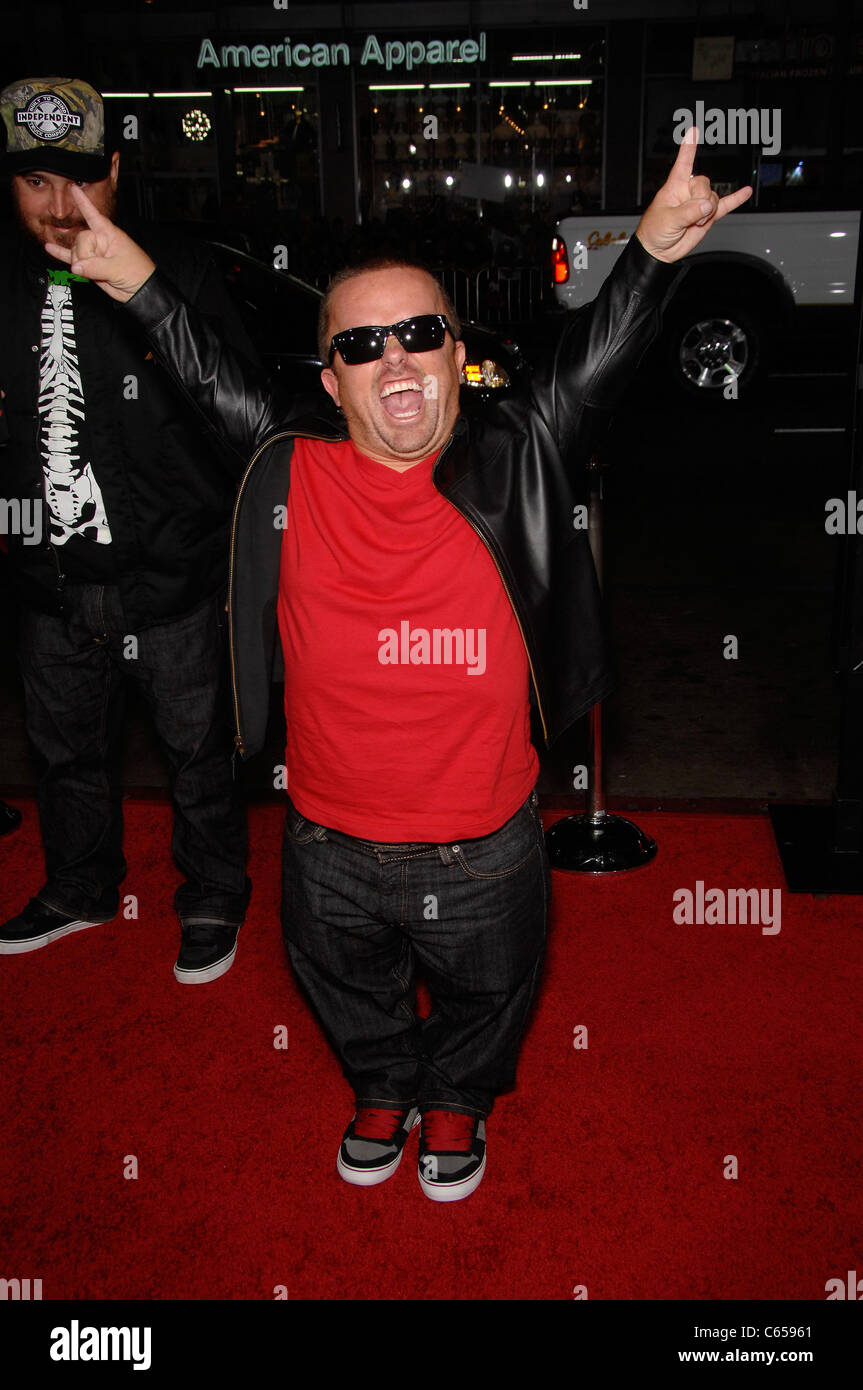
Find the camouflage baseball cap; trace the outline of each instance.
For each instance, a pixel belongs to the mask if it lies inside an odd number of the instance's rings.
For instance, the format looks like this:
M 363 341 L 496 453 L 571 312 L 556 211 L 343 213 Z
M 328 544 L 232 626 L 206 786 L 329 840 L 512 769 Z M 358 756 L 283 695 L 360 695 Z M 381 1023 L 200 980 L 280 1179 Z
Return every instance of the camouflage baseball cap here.
M 5 142 L 2 160 L 3 171 L 10 174 L 40 169 L 70 178 L 98 181 L 108 175 L 112 154 L 106 147 L 103 97 L 90 85 L 79 78 L 49 77 L 24 79 L 7 85 L 0 94 L 0 114 Z

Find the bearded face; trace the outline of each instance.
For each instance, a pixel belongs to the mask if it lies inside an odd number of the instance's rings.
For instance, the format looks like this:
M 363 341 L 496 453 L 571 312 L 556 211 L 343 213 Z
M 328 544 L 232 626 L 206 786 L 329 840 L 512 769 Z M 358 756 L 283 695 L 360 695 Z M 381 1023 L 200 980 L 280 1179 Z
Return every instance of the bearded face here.
M 84 188 L 97 209 L 113 221 L 116 213 L 119 154 L 114 153 L 108 176 L 101 180 L 92 182 L 76 180 L 48 171 L 36 170 L 14 175 L 12 179 L 12 194 L 16 215 L 22 231 L 43 250 L 49 240 L 67 248 L 71 248 L 77 235 L 87 227 L 69 191 L 74 184 Z

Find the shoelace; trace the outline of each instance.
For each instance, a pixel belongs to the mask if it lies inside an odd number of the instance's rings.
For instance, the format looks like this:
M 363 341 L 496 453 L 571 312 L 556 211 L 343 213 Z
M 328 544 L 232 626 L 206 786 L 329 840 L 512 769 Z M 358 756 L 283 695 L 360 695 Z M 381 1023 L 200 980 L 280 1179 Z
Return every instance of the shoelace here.
M 474 1137 L 474 1117 L 467 1114 L 439 1109 L 433 1109 L 424 1113 L 422 1119 L 422 1137 L 424 1147 L 431 1151 L 469 1151 Z
M 376 1140 L 391 1141 L 404 1118 L 404 1111 L 397 1109 L 383 1109 L 364 1107 L 358 1109 L 353 1131 L 355 1137 Z

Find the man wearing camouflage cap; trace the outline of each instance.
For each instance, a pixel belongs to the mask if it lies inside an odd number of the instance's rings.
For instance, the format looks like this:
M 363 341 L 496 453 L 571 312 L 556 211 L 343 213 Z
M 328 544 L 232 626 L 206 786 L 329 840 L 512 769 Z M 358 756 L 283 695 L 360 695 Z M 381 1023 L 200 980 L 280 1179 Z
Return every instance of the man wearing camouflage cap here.
M 97 182 L 100 175 L 104 176 L 106 159 L 103 102 L 97 91 L 84 81 L 50 78 L 25 80 L 11 85 L 2 93 L 4 122 L 7 128 L 6 153 L 10 169 L 30 167 L 35 154 L 48 148 L 52 150 L 52 164 L 55 169 L 63 168 L 73 177 Z
M 173 853 L 184 879 L 173 900 L 183 929 L 174 975 L 180 983 L 207 983 L 230 969 L 249 897 L 246 821 L 232 767 L 224 636 L 228 529 L 237 480 L 235 461 L 204 433 L 179 393 L 155 366 L 145 338 L 102 294 L 47 253 L 46 242 L 70 248 L 84 224 L 69 190 L 80 185 L 103 214 L 116 219 L 119 157 L 107 133 L 101 94 L 79 78 L 46 77 L 13 82 L 0 93 L 3 169 L 10 177 L 17 232 L 0 250 L 0 386 L 4 391 L 10 443 L 0 450 L 0 494 L 42 520 L 35 533 L 8 536 L 10 571 L 20 610 L 20 657 L 27 729 L 37 762 L 39 810 L 46 863 L 46 880 L 23 910 L 0 926 L 0 954 L 27 953 L 116 916 L 124 870 L 119 760 L 126 679 L 134 681 L 149 706 L 168 757 L 174 814 Z M 172 279 L 243 357 L 255 355 L 209 256 L 152 226 L 135 226 L 135 236 L 157 250 Z

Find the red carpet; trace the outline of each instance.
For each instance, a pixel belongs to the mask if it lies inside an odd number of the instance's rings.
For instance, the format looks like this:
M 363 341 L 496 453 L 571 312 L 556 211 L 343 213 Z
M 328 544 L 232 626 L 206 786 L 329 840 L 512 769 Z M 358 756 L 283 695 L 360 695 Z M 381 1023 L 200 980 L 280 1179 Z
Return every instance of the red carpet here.
M 599 882 L 555 873 L 549 953 L 541 996 L 524 1046 L 517 1090 L 498 1101 L 488 1126 L 489 1166 L 482 1186 L 465 1202 L 442 1206 L 425 1200 L 417 1183 L 415 1137 L 395 1178 L 375 1189 L 349 1188 L 335 1173 L 335 1150 L 352 1108 L 349 1090 L 285 964 L 278 920 L 280 807 L 251 809 L 253 901 L 233 969 L 213 985 L 181 988 L 171 974 L 179 935 L 170 902 L 178 877 L 169 859 L 169 813 L 165 804 L 126 803 L 128 876 L 122 891 L 138 895 L 139 916 L 77 934 L 37 953 L 0 959 L 3 1024 L 0 1276 L 42 1279 L 42 1299 L 270 1299 L 281 1284 L 293 1299 L 570 1299 L 581 1284 L 591 1300 L 693 1299 L 824 1300 L 826 1280 L 861 1268 L 860 1011 L 863 935 L 857 899 L 782 895 L 782 931 L 766 936 L 758 925 L 675 925 L 672 895 L 678 888 L 783 887 L 767 817 L 643 814 L 637 820 L 661 845 L 658 859 L 643 871 Z M 11 916 L 38 885 L 41 855 L 34 806 L 21 802 L 26 824 L 0 846 L 0 913 Z M 572 1048 L 577 1025 L 588 1027 L 588 1049 Z M 280 1024 L 289 1029 L 288 1051 L 272 1046 Z M 728 1154 L 740 1165 L 736 1181 L 722 1176 Z M 123 1178 L 128 1155 L 138 1159 L 138 1180 Z

